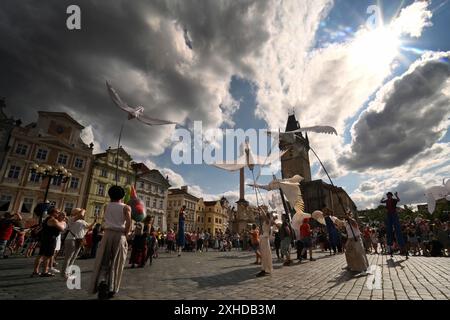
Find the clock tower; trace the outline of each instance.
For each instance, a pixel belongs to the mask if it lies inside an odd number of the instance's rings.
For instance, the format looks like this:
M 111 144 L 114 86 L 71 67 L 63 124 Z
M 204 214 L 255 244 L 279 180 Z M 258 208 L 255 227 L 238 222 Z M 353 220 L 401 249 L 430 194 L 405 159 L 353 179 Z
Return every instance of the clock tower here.
M 305 182 L 311 181 L 311 171 L 309 157 L 309 140 L 306 132 L 304 137 L 300 132 L 295 134 L 294 139 L 288 139 L 286 140 L 280 139 L 280 150 L 290 149 L 281 157 L 282 177 L 284 179 L 290 178 L 298 174 L 302 176 Z M 294 112 L 288 116 L 285 132 L 293 131 L 300 128 L 300 125 L 296 118 Z

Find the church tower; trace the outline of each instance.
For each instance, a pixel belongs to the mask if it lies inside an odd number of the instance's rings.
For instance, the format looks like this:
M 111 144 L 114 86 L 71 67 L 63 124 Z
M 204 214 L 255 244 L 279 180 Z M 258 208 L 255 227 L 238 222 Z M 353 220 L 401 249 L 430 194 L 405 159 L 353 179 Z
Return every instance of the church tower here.
M 306 132 L 304 137 L 302 133 L 295 133 L 295 139 L 280 139 L 280 150 L 285 150 L 289 148 L 289 151 L 284 154 L 281 159 L 282 177 L 284 179 L 290 178 L 298 174 L 302 176 L 305 182 L 311 181 L 311 171 L 309 157 L 309 140 Z M 296 118 L 294 113 L 291 113 L 288 118 L 285 132 L 293 131 L 300 128 L 300 125 Z

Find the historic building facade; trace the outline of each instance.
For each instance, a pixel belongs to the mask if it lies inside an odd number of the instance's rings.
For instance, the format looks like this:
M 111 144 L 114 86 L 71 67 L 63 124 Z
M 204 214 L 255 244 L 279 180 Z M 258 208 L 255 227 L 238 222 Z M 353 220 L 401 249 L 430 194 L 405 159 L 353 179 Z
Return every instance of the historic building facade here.
M 197 203 L 199 202 L 199 198 L 196 197 L 188 192 L 188 186 L 183 186 L 178 189 L 169 189 L 168 197 L 167 214 L 167 228 L 172 229 L 176 232 L 178 228 L 179 213 L 182 206 L 184 205 L 186 206 L 185 215 L 185 232 L 192 232 L 196 231 L 196 223 Z
M 39 179 L 31 170 L 33 164 L 47 165 L 53 168 L 62 166 L 73 175 L 65 184 L 59 179 L 52 179 L 47 198 L 52 204 L 68 212 L 74 207 L 84 207 L 86 203 L 85 196 L 93 160 L 93 145 L 88 146 L 80 138 L 81 131 L 84 127 L 67 114 L 58 112 L 38 112 L 39 117 L 36 123 L 32 123 L 24 127 L 16 127 L 12 130 L 8 145 L 8 151 L 0 171 L 0 212 L 10 211 L 23 213 L 25 219 L 31 219 L 34 206 L 38 203 L 43 201 L 48 180 Z
M 147 215 L 154 217 L 154 226 L 156 229 L 161 228 L 165 233 L 167 230 L 167 212 L 168 190 L 170 186 L 168 178 L 163 176 L 159 171 L 154 169 L 152 170 L 142 163 L 136 163 L 132 165 L 135 172 L 136 181 L 135 186 L 138 196 L 145 204 Z
M 118 149 L 113 149 L 109 148 L 106 152 L 94 155 L 94 161 L 87 194 L 86 215 L 86 219 L 88 222 L 93 221 L 96 216 L 102 221 L 105 207 L 110 200 L 107 192 L 111 186 L 116 185 L 116 180 L 118 185 L 124 188 L 134 185 L 135 181 L 135 172 L 132 165 L 133 164 L 131 156 L 121 147 Z
M 4 159 L 5 159 L 8 150 L 8 146 L 10 137 L 12 131 L 15 126 L 20 124 L 20 121 L 15 122 L 12 118 L 8 118 L 6 114 L 4 113 L 4 109 L 6 105 L 4 98 L 0 98 L 0 168 L 2 168 Z
M 305 211 L 310 213 L 316 210 L 321 210 L 326 206 L 333 210 L 337 216 L 342 216 L 346 210 L 350 209 L 352 212 L 356 212 L 357 209 L 355 204 L 345 190 L 339 187 L 336 187 L 321 180 L 316 180 L 312 181 L 309 157 L 309 152 L 310 148 L 308 136 L 297 133 L 294 141 L 280 141 L 280 149 L 290 149 L 281 159 L 282 173 L 283 178 L 290 178 L 297 174 L 302 176 L 304 179 L 300 184 L 305 204 Z M 286 132 L 293 131 L 301 127 L 294 114 L 291 114 L 288 118 L 286 128 Z
M 219 232 L 224 232 L 230 227 L 229 222 L 229 212 L 231 209 L 229 206 L 228 200 L 223 196 L 220 200 L 210 201 L 202 201 L 202 210 L 201 214 L 197 216 L 198 230 L 208 231 L 212 236 Z

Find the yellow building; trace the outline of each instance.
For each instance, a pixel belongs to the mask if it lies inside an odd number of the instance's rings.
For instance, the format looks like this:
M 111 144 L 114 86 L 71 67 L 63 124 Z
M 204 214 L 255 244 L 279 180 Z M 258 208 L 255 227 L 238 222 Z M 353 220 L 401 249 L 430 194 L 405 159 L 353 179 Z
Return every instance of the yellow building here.
M 225 232 L 229 225 L 229 213 L 230 209 L 229 204 L 226 198 L 222 197 L 220 200 L 212 201 L 205 201 L 201 200 L 201 205 L 202 210 L 198 212 L 197 221 L 200 230 L 204 230 L 214 236 L 217 232 Z M 200 221 L 204 221 L 203 223 Z
M 116 164 L 118 164 L 117 177 L 118 185 L 124 187 L 134 185 L 135 181 L 135 172 L 132 166 L 133 162 L 131 156 L 121 147 L 118 149 L 113 149 L 109 148 L 106 152 L 94 155 L 94 163 L 91 176 L 87 198 L 86 213 L 86 221 L 91 222 L 96 216 L 100 217 L 99 221 L 102 221 L 105 206 L 110 200 L 108 195 L 108 191 L 110 187 L 116 184 Z
M 8 149 L 0 173 L 0 212 L 21 212 L 25 220 L 30 220 L 34 219 L 32 212 L 35 206 L 44 200 L 45 192 L 47 186 L 48 178 L 41 180 L 37 174 L 31 171 L 33 164 L 46 165 L 54 168 L 62 166 L 73 176 L 66 182 L 56 178 L 51 180 L 47 199 L 55 206 L 69 213 L 72 208 L 85 206 L 86 201 L 85 197 L 93 159 L 93 145 L 88 146 L 81 140 L 80 135 L 84 127 L 67 114 L 59 112 L 40 112 L 37 121 L 22 127 L 18 126 L 13 129 L 8 144 Z
M 172 229 L 176 232 L 178 228 L 179 213 L 182 206 L 184 205 L 186 206 L 185 215 L 185 232 L 193 232 L 197 230 L 196 225 L 196 217 L 198 198 L 188 193 L 188 186 L 183 186 L 179 189 L 169 189 L 167 211 L 167 228 Z

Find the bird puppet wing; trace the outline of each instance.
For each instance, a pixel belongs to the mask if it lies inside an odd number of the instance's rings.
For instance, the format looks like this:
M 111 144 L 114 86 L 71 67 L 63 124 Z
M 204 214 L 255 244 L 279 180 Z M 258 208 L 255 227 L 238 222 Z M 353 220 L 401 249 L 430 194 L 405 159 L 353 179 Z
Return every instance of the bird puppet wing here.
M 178 124 L 179 123 L 171 121 L 158 119 L 150 117 L 149 117 L 143 114 L 141 114 L 137 119 L 142 122 L 149 125 L 153 126 L 162 125 L 174 124 Z
M 108 92 L 114 104 L 123 110 L 129 113 L 134 112 L 135 110 L 122 100 L 114 88 L 110 85 L 108 81 L 106 81 L 106 84 Z
M 304 132 L 304 133 L 309 132 L 319 133 L 326 134 L 332 134 L 337 135 L 337 132 L 335 128 L 331 126 L 312 126 L 310 127 L 299 128 L 299 129 L 293 131 L 289 131 L 289 133 L 293 133 Z
M 318 210 L 317 210 L 312 213 L 312 218 L 319 222 L 320 224 L 325 225 L 326 225 L 325 218 L 324 220 L 323 212 Z

